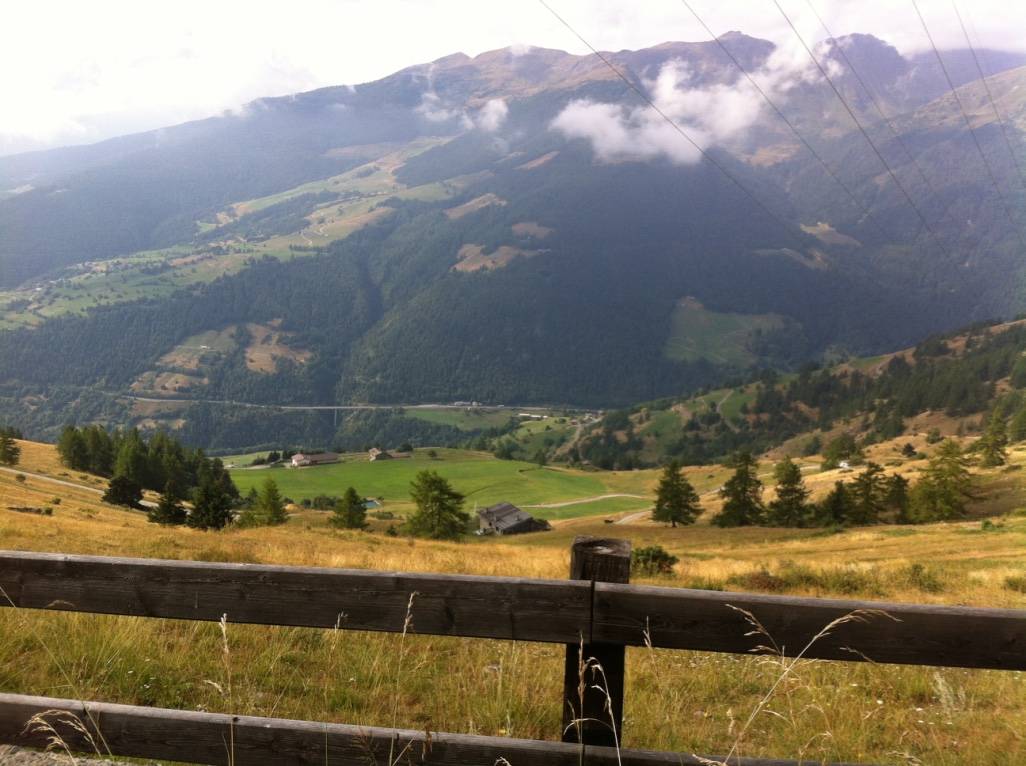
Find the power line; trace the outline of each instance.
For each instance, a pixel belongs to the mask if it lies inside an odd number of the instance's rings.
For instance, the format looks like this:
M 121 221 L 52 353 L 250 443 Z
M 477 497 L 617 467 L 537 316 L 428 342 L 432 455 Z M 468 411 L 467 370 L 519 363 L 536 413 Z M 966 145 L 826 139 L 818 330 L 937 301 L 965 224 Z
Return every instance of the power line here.
M 1026 242 L 1021 231 L 1015 221 L 1011 209 L 1003 195 L 995 173 L 990 162 L 986 156 L 955 86 L 916 0 L 911 0 L 913 6 L 946 80 L 971 136 L 974 144 L 999 198 L 1002 202 L 1010 223 L 1017 234 L 1024 251 L 1026 251 Z
M 820 164 L 831 178 L 845 191 L 848 196 L 862 212 L 865 218 L 873 220 L 874 224 L 881 233 L 886 235 L 879 223 L 873 218 L 869 209 L 830 167 L 825 160 L 802 134 L 740 62 L 737 58 L 715 34 L 687 0 L 680 0 L 683 4 L 719 47 L 802 144 Z
M 1008 133 L 1006 124 L 998 108 L 987 78 L 982 67 L 975 48 L 972 43 L 965 24 L 956 2 L 952 0 L 952 6 L 959 23 L 986 92 L 989 101 L 999 125 L 1008 151 L 1023 183 L 1026 187 L 1026 175 L 1012 146 Z
M 815 55 L 788 15 L 781 6 L 778 0 L 773 0 L 774 4 L 798 39 L 804 49 L 843 106 L 864 138 L 910 206 L 914 210 L 922 225 L 930 234 L 936 243 L 949 257 L 951 253 L 930 226 L 927 220 L 871 138 L 867 131 L 830 76 Z
M 647 94 L 589 42 L 544 0 L 537 1 L 595 55 L 620 79 L 626 84 L 658 115 L 699 152 L 702 157 L 709 162 L 725 176 L 762 210 L 777 222 L 800 247 L 804 247 L 805 243 L 794 231 L 792 226 L 774 212 L 752 192 L 720 162 L 708 152 L 655 103 Z
M 929 191 L 934 197 L 939 199 L 940 195 L 911 151 L 883 109 L 875 95 L 847 55 L 842 45 L 834 45 L 836 50 L 865 92 L 876 111 L 888 128 L 891 134 L 910 161 Z M 836 41 L 837 39 L 816 9 L 811 0 L 806 0 L 806 4 L 830 39 Z M 953 218 L 954 223 L 959 223 Z

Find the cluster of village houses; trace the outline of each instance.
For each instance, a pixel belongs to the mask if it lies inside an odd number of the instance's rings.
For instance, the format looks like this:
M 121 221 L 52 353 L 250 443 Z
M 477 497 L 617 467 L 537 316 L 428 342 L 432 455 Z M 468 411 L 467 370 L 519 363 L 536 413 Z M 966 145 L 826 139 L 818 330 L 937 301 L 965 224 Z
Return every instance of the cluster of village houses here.
M 525 511 L 508 502 L 502 502 L 477 511 L 479 527 L 476 534 L 481 535 L 507 535 L 549 530 L 551 526 L 548 521 L 535 518 Z M 320 452 L 316 453 L 298 453 L 292 456 L 288 464 L 290 468 L 298 468 L 337 463 L 341 461 L 341 454 L 332 452 Z M 413 454 L 406 452 L 392 452 L 372 447 L 368 452 L 368 459 L 372 462 L 397 459 L 409 459 Z

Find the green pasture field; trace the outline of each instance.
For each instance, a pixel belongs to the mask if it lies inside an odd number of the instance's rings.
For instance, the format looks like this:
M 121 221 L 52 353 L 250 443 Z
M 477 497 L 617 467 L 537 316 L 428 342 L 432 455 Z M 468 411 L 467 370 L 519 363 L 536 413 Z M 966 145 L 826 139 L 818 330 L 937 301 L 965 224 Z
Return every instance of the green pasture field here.
M 383 509 L 404 511 L 410 508 L 410 484 L 420 470 L 432 470 L 447 478 L 455 489 L 465 494 L 467 511 L 505 501 L 521 506 L 538 505 L 593 498 L 609 494 L 646 494 L 645 483 L 651 472 L 634 472 L 633 481 L 625 481 L 615 473 L 589 472 L 549 467 L 541 468 L 533 463 L 498 460 L 485 453 L 458 450 L 438 449 L 436 458 L 430 458 L 427 450 L 417 450 L 413 458 L 371 462 L 363 454 L 346 454 L 342 463 L 302 468 L 233 469 L 230 474 L 243 495 L 272 476 L 283 495 L 297 501 L 319 495 L 340 495 L 351 485 L 365 497 L 384 498 Z M 612 513 L 646 507 L 646 499 L 612 498 L 552 508 L 531 509 L 532 514 L 545 518 L 569 518 L 601 513 Z M 241 457 L 225 459 L 226 463 L 248 463 Z

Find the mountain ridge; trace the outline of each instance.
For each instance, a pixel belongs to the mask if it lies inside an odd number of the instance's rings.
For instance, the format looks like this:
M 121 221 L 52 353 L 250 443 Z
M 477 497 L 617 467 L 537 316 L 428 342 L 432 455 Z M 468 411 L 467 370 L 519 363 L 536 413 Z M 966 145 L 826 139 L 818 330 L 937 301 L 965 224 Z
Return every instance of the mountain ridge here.
M 0 415 L 42 406 L 38 427 L 87 416 L 129 422 L 149 417 L 81 399 L 76 386 L 139 391 L 151 386 L 202 398 L 276 403 L 434 401 L 552 402 L 570 398 L 589 406 L 615 406 L 686 391 L 738 373 L 737 363 L 789 367 L 834 350 L 868 354 L 909 345 L 935 331 L 1024 308 L 1016 231 L 981 191 L 983 179 L 967 159 L 952 173 L 950 158 L 969 149 L 970 135 L 934 118 L 955 119 L 953 97 L 909 101 L 902 79 L 921 66 L 907 60 L 883 94 L 915 162 L 881 139 L 900 177 L 909 178 L 921 162 L 939 193 L 912 185 L 938 235 L 955 243 L 951 258 L 941 258 L 827 89 L 814 80 L 794 85 L 783 102 L 801 131 L 825 119 L 814 140 L 865 206 L 855 208 L 823 172 L 763 106 L 749 126 L 708 143 L 710 162 L 679 157 L 680 137 L 665 143 L 628 88 L 595 57 L 509 48 L 418 65 L 356 88 L 339 86 L 250 103 L 242 112 L 165 131 L 163 142 L 0 201 L 0 222 L 8 221 L 0 251 L 0 282 L 24 284 L 0 296 Z M 712 40 L 616 53 L 640 84 L 661 80 L 665 98 L 732 98 L 740 76 Z M 578 78 L 529 92 L 498 91 L 496 83 L 546 82 L 553 67 Z M 223 348 L 176 367 L 192 340 L 206 334 L 224 339 Z M 1026 104 L 1003 100 L 1017 147 Z M 848 56 L 887 45 L 875 38 L 843 38 Z M 602 142 L 617 129 L 635 141 L 604 157 Z M 667 348 L 712 348 L 726 343 L 727 354 L 668 356 Z M 733 35 L 764 62 L 769 42 Z M 991 80 L 1000 95 L 1021 75 L 1012 69 Z M 987 152 L 1007 151 L 998 131 L 981 136 Z M 588 107 L 589 120 L 567 129 L 574 104 Z M 0 177 L 26 162 L 1 158 Z

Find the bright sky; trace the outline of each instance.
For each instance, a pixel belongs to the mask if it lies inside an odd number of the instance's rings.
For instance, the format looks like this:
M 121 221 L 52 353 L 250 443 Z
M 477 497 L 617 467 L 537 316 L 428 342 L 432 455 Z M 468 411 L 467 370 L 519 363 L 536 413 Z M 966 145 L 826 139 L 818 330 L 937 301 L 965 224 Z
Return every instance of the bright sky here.
M 535 45 L 584 53 L 584 47 L 535 0 L 214 0 L 178 0 L 162 3 L 134 0 L 34 0 L 5 3 L 0 12 L 0 154 L 94 140 L 215 114 L 258 97 L 278 95 L 330 85 L 371 81 L 408 66 L 460 51 L 471 55 L 509 45 Z M 669 40 L 708 39 L 680 0 L 547 0 L 550 4 L 598 48 L 609 50 L 645 47 Z M 825 36 L 806 4 L 811 1 L 835 34 L 873 32 L 908 53 L 928 46 L 910 0 L 779 0 L 803 33 L 816 40 Z M 716 34 L 736 29 L 792 47 L 796 42 L 772 0 L 690 0 Z M 1026 49 L 1026 3 L 1010 0 L 956 0 L 975 42 L 991 48 Z M 966 47 L 950 0 L 918 0 L 940 47 Z

